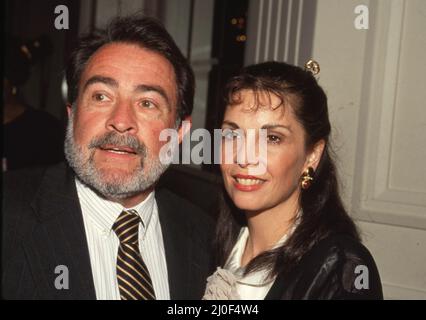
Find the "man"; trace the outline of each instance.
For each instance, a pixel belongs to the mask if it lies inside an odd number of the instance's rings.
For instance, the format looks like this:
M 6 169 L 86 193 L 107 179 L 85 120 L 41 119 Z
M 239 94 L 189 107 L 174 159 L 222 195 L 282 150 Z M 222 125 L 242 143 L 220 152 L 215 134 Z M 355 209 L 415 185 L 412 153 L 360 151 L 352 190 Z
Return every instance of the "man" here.
M 166 142 L 160 141 L 159 134 L 164 129 L 177 128 L 181 142 L 183 135 L 181 121 L 190 120 L 194 91 L 194 77 L 189 65 L 166 30 L 155 20 L 134 15 L 113 20 L 105 31 L 83 38 L 72 55 L 66 71 L 69 103 L 67 107 L 69 118 L 65 142 L 65 154 L 68 163 L 44 169 L 23 171 L 4 176 L 2 292 L 5 299 L 198 299 L 202 296 L 210 265 L 209 247 L 211 222 L 204 212 L 167 190 L 154 190 L 156 183 L 168 166 L 159 159 L 160 149 Z

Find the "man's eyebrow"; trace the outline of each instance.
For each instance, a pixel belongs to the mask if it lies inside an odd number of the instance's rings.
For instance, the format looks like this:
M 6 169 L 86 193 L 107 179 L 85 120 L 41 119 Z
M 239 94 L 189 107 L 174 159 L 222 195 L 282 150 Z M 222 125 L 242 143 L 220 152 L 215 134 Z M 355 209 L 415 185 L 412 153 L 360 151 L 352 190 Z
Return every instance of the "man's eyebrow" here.
M 224 120 L 222 124 L 223 125 L 227 125 L 233 128 L 234 129 L 236 129 L 240 127 L 235 123 L 231 121 L 225 120 Z
M 292 132 L 291 128 L 288 126 L 287 126 L 280 124 L 266 124 L 262 126 L 261 129 L 269 129 L 282 128 L 287 130 L 291 132 Z
M 119 85 L 117 81 L 115 79 L 108 77 L 96 75 L 94 75 L 86 81 L 85 85 L 84 83 L 83 91 L 87 89 L 87 87 L 93 84 L 98 83 L 102 83 L 107 85 L 111 87 L 117 88 Z
M 165 90 L 160 86 L 156 85 L 151 85 L 141 84 L 136 86 L 135 91 L 144 92 L 155 92 L 162 96 L 166 102 L 168 108 L 171 109 L 171 103 L 169 98 Z

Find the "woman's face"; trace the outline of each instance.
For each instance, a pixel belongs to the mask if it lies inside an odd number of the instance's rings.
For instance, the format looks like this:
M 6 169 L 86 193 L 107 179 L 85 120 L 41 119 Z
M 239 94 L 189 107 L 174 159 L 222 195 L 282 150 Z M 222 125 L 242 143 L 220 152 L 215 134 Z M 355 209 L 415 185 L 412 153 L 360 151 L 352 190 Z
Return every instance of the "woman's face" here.
M 266 152 L 259 152 L 260 148 L 255 146 L 256 157 L 248 160 L 248 155 L 240 158 L 245 161 L 237 160 L 238 153 L 249 149 L 254 146 L 246 146 L 246 148 L 233 148 L 233 163 L 227 165 L 222 158 L 221 169 L 226 190 L 236 206 L 243 210 L 256 212 L 270 209 L 279 206 L 290 206 L 297 210 L 300 192 L 300 178 L 304 170 L 310 165 L 315 169 L 323 148 L 315 147 L 313 152 L 305 151 L 305 144 L 304 129 L 296 119 L 290 99 L 283 106 L 279 106 L 281 102 L 280 98 L 272 94 L 268 95 L 264 92 L 259 92 L 257 106 L 254 94 L 251 90 L 243 90 L 236 94 L 240 94 L 239 104 L 227 107 L 222 126 L 224 133 L 222 148 L 224 153 L 225 143 L 232 141 L 236 145 L 239 132 L 245 133 L 246 138 L 244 143 L 250 142 L 247 138 L 247 129 L 255 129 L 256 134 L 256 146 L 259 142 L 259 129 L 266 129 Z M 266 168 L 263 173 L 254 175 L 249 173 L 251 168 L 262 165 Z

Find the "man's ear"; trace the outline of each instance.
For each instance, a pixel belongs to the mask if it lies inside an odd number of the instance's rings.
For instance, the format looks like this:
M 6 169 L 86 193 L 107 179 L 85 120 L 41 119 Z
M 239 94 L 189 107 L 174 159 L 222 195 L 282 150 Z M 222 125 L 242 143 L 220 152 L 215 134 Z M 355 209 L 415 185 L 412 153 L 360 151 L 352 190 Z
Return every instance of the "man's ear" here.
M 179 144 L 181 144 L 185 135 L 189 133 L 192 126 L 192 117 L 190 116 L 186 116 L 182 121 L 178 130 L 178 136 Z
M 70 116 L 72 112 L 72 105 L 69 103 L 68 102 L 66 106 L 68 118 L 70 118 Z
M 317 168 L 320 160 L 324 151 L 325 145 L 325 141 L 323 140 L 319 140 L 314 146 L 312 150 L 309 154 L 306 160 L 304 169 L 311 167 L 316 171 Z

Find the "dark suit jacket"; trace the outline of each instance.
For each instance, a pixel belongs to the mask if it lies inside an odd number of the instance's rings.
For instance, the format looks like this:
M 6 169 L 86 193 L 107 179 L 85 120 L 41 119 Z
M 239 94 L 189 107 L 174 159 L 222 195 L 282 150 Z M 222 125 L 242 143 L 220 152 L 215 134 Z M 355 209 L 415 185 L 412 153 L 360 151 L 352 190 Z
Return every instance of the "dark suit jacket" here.
M 3 187 L 2 277 L 2 293 L 4 299 L 96 299 L 88 249 L 81 210 L 75 185 L 73 172 L 64 163 L 45 169 L 30 169 L 8 173 L 4 176 Z M 202 210 L 165 189 L 156 190 L 156 198 L 163 235 L 168 272 L 171 299 L 200 299 L 204 292 L 206 277 L 212 272 L 210 245 L 212 230 L 215 226 L 210 219 Z M 57 265 L 66 265 L 69 271 L 69 289 L 56 290 L 54 283 L 59 274 L 54 273 Z
M 321 241 L 317 244 L 303 256 L 299 264 L 286 274 L 281 273 L 277 277 L 272 287 L 265 298 L 276 300 L 280 299 L 287 300 L 342 300 L 360 300 L 383 299 L 382 287 L 378 270 L 370 252 L 359 242 L 345 234 L 334 234 Z

